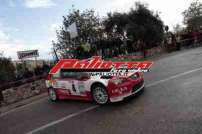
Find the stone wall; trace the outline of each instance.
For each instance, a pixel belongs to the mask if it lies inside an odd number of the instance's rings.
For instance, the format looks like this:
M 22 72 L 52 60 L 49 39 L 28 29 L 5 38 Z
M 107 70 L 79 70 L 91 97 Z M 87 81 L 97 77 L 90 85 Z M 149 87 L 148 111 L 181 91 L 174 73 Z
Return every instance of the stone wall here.
M 143 57 L 143 55 L 141 51 L 137 52 L 131 53 L 130 54 L 122 55 L 118 57 L 116 57 L 117 59 L 122 60 L 126 59 L 135 60 L 142 59 Z M 147 50 L 146 53 L 147 51 L 147 57 L 152 57 L 158 55 L 159 55 L 166 52 L 164 47 L 158 46 L 160 47 L 155 47 Z
M 43 79 L 39 80 L 37 80 L 33 82 L 27 83 L 17 87 L 13 87 L 5 90 L 3 91 L 2 92 L 4 100 L 3 103 L 7 105 L 8 104 L 10 104 L 27 98 L 40 94 L 44 92 L 46 92 L 45 80 Z

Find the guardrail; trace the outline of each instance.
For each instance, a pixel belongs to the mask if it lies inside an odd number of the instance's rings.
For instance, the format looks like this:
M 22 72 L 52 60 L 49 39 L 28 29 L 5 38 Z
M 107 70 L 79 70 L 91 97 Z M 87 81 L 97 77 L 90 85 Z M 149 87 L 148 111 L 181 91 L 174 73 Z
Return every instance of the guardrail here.
M 189 38 L 180 40 L 179 43 L 189 43 L 191 44 L 182 44 L 185 45 L 193 45 L 195 43 L 201 43 L 202 41 L 202 35 L 200 35 L 198 36 Z M 190 41 L 191 41 L 192 42 L 190 42 Z

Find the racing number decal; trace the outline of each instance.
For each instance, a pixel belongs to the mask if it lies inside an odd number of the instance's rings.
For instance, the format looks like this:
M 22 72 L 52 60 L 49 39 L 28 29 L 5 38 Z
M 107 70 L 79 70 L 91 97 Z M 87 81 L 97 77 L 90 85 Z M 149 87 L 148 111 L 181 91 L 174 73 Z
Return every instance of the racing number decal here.
M 72 94 L 76 95 L 80 95 L 85 96 L 86 95 L 85 92 L 84 82 L 78 81 L 71 81 L 71 90 Z
M 72 91 L 77 92 L 76 88 L 75 87 L 74 81 L 72 81 Z

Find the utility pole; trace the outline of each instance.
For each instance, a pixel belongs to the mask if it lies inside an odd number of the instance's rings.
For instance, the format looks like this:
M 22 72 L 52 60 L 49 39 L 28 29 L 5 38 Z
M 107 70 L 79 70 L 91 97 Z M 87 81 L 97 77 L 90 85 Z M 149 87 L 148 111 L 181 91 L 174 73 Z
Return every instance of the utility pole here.
M 53 50 L 56 60 L 57 63 L 59 60 L 59 59 L 56 52 L 55 48 L 53 46 Z

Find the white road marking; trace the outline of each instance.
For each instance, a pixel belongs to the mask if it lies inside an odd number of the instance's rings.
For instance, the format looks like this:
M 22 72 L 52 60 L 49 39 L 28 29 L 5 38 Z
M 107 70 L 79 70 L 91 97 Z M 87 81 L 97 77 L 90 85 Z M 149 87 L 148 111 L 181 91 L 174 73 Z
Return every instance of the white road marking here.
M 58 120 L 52 122 L 40 127 L 35 129 L 31 131 L 26 133 L 27 134 L 33 134 L 37 132 L 45 129 L 49 127 L 57 124 L 71 118 L 79 115 L 92 110 L 100 106 L 98 105 L 94 106 L 92 106 L 90 107 L 79 111 L 68 115 Z
M 160 80 L 152 83 L 151 84 L 147 84 L 146 88 L 147 87 L 149 87 L 154 86 L 167 81 L 180 77 L 186 75 L 197 71 L 202 70 L 202 67 L 198 68 L 196 68 L 196 69 L 185 72 L 175 75 L 172 76 L 165 79 Z
M 40 102 L 48 98 L 46 97 L 44 98 L 42 98 L 31 103 L 27 104 L 24 105 L 10 110 L 1 114 L 0 113 L 0 117 L 6 116 L 7 115 L 16 111 L 24 108 L 32 105 Z

